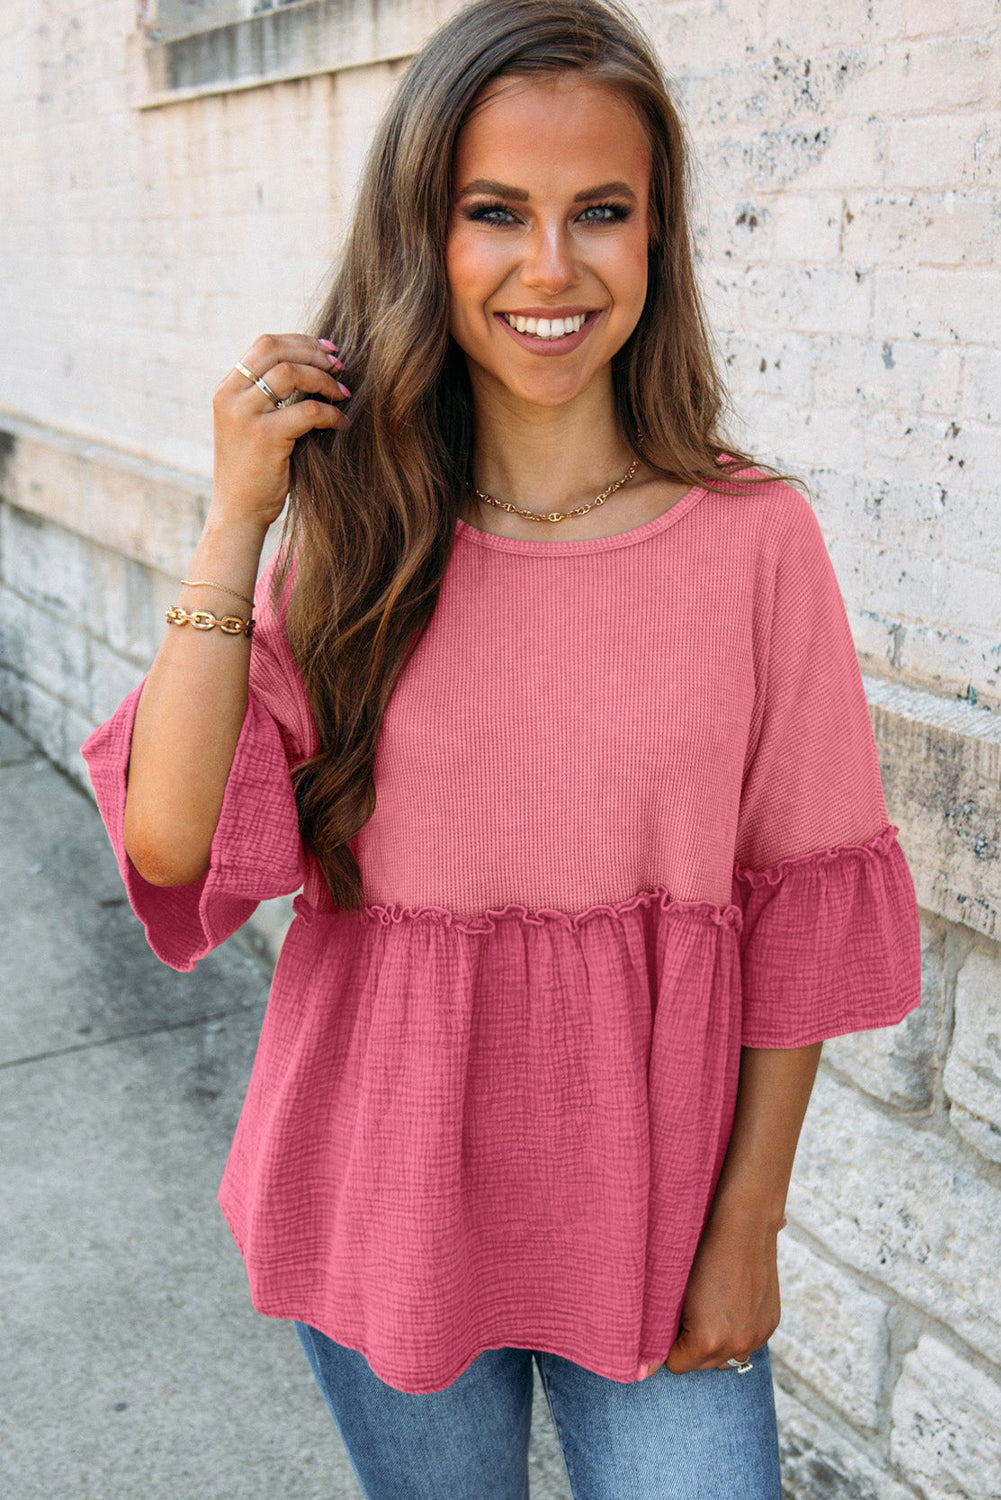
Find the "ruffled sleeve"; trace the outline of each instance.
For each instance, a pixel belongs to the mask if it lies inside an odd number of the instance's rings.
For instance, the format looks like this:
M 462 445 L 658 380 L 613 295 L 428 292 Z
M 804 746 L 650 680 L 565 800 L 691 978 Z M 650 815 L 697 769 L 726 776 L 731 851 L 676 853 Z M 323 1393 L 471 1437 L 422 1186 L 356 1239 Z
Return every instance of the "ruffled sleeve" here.
M 918 910 L 911 874 L 886 809 L 874 736 L 845 607 L 816 516 L 802 495 L 790 491 L 771 545 L 764 548 L 754 619 L 755 702 L 742 786 L 734 864 L 733 901 L 741 907 L 742 1044 L 757 1047 L 798 1047 L 848 1032 L 895 1024 L 919 1004 L 921 963 Z
M 131 862 L 124 847 L 123 832 L 128 767 L 135 716 L 145 679 L 83 744 L 81 752 L 86 761 L 101 815 L 112 843 L 132 909 L 142 922 L 152 951 L 170 967 L 187 971 L 246 922 L 260 901 L 293 893 L 303 884 L 308 858 L 300 837 L 290 769 L 313 750 L 303 743 L 302 685 L 290 679 L 291 653 L 275 636 L 280 629 L 267 604 L 267 571 L 257 586 L 258 609 L 252 648 L 248 703 L 227 782 L 206 874 L 191 884 L 161 888 L 146 881 Z

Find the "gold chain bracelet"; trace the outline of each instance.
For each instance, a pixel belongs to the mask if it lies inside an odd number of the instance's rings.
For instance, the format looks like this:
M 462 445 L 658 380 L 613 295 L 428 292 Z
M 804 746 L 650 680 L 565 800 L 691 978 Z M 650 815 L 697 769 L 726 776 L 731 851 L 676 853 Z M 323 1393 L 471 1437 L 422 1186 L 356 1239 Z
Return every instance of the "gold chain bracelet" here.
M 176 605 L 171 605 L 166 610 L 165 617 L 168 624 L 181 625 L 190 624 L 197 630 L 209 630 L 218 626 L 223 633 L 231 635 L 241 634 L 250 637 L 254 627 L 254 619 L 245 620 L 236 616 L 217 617 L 214 613 L 206 611 L 196 611 L 190 612 Z
M 182 577 L 181 584 L 193 587 L 212 587 L 237 598 L 252 608 L 254 603 L 253 599 L 227 586 L 208 580 L 190 580 Z

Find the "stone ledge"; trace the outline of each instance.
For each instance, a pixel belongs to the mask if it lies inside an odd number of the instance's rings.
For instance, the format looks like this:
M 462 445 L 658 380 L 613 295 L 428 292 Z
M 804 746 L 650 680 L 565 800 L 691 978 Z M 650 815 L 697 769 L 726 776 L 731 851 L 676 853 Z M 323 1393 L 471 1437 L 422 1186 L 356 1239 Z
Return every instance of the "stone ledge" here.
M 863 680 L 878 746 L 884 790 L 891 819 L 900 827 L 900 840 L 910 864 L 920 905 L 926 910 L 1001 940 L 1001 715 L 966 702 L 865 676 Z
M 104 444 L 0 412 L 0 499 L 155 570 L 175 576 L 186 564 L 199 540 L 210 500 L 211 481 Z

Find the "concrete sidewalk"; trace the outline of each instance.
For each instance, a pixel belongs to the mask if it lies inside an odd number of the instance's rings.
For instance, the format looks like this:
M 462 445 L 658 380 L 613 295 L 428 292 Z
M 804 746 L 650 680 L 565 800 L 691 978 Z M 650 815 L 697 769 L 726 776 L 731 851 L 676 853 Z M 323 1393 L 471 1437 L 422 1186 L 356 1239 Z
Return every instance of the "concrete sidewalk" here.
M 176 973 L 154 958 L 127 904 L 111 848 L 92 802 L 6 722 L 0 719 L 0 791 L 5 878 L 1 886 L 0 1013 L 0 1285 L 0 1494 L 7 1500 L 343 1500 L 362 1494 L 290 1324 L 259 1316 L 250 1304 L 243 1264 L 214 1199 L 253 1061 L 268 988 L 267 976 L 238 935 L 189 974 Z M 565 1470 L 536 1373 L 531 1462 L 533 1500 L 569 1500 Z

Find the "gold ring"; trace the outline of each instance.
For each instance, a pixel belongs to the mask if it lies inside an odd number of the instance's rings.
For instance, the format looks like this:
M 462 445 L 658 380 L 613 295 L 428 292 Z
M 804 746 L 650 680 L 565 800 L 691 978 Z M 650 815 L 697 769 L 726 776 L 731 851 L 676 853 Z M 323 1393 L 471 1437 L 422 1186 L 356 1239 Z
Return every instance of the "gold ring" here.
M 255 373 L 239 360 L 234 365 L 235 369 L 257 386 L 273 404 L 277 409 L 281 404 L 281 400 L 266 381 Z

